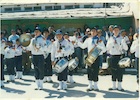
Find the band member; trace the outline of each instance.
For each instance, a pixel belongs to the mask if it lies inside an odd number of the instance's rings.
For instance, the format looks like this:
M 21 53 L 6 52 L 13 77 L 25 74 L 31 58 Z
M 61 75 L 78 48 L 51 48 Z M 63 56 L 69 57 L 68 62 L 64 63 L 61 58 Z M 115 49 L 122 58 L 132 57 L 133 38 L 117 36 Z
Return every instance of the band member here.
M 123 91 L 125 90 L 122 88 L 122 82 L 123 78 L 124 68 L 120 68 L 118 64 L 119 61 L 121 57 L 122 53 L 123 50 L 127 51 L 128 49 L 128 47 L 124 39 L 121 38 L 119 34 L 120 32 L 120 30 L 118 26 L 116 24 L 113 29 L 113 33 L 114 33 L 113 37 L 110 37 L 107 43 L 107 51 L 109 51 L 109 53 L 111 56 L 111 63 L 112 77 L 113 87 L 108 89 L 111 90 L 115 90 L 117 89 L 116 86 L 116 81 L 118 80 L 118 90 Z
M 50 36 L 50 40 L 53 42 L 55 39 L 55 31 L 53 26 L 50 26 L 48 29 L 50 35 L 48 36 Z
M 16 41 L 19 37 L 19 35 L 17 35 L 15 30 L 13 28 L 11 31 L 11 35 L 8 37 L 8 41 L 12 41 L 15 46 L 16 42 Z
M 1 75 L 0 84 L 1 88 L 4 88 L 4 79 L 5 81 L 4 76 L 4 49 L 6 45 L 6 41 L 7 41 L 5 37 L 4 39 L 4 32 L 1 32 L 0 37 L 1 41 L 0 42 L 0 49 L 1 53 L 0 51 L 1 57 Z
M 72 43 L 73 43 L 74 47 L 74 53 L 79 60 L 79 62 L 78 66 L 75 70 L 77 73 L 77 68 L 82 69 L 83 67 L 83 56 L 82 49 L 74 42 L 78 40 L 78 41 L 82 41 L 82 37 L 79 35 L 81 34 L 75 31 L 73 36 L 72 36 L 69 38 Z
M 18 79 L 22 79 L 22 47 L 20 43 L 19 39 L 16 40 L 15 51 L 15 60 L 16 74 L 16 78 Z
M 7 41 L 6 46 L 7 44 L 7 46 L 4 51 L 4 56 L 6 61 L 7 71 L 9 76 L 9 80 L 6 82 L 14 82 L 15 80 L 15 69 L 14 71 L 15 65 L 15 49 L 13 45 L 12 41 Z
M 87 71 L 88 75 L 89 85 L 87 91 L 96 90 L 94 91 L 99 91 L 97 83 L 98 81 L 99 66 L 99 58 L 98 56 L 94 63 L 90 66 L 88 66 Z M 88 53 L 96 46 L 102 50 L 102 51 L 106 50 L 104 43 L 101 41 L 102 42 L 98 42 L 97 31 L 97 30 L 95 27 L 91 29 L 91 37 L 87 38 L 84 43 L 78 42 L 78 46 L 79 46 L 83 49 L 88 48 Z M 94 87 L 93 89 L 92 82 L 93 80 L 94 82 Z
M 44 30 L 43 34 L 46 40 L 46 44 L 47 48 L 45 52 L 44 53 L 45 62 L 44 69 L 44 77 L 43 82 L 53 82 L 51 78 L 53 73 L 52 71 L 51 58 L 51 51 L 52 43 L 49 35 L 50 35 L 49 31 L 47 30 L 48 29 Z
M 70 42 L 69 37 L 69 33 L 67 31 L 64 35 L 64 39 L 68 40 L 70 44 L 70 48 L 68 48 L 72 50 L 71 51 L 69 55 L 70 55 L 68 58 L 69 61 L 73 58 L 75 57 L 74 52 L 74 47 L 72 43 Z M 73 69 L 72 71 L 68 70 L 68 78 L 67 82 L 71 83 L 75 83 L 75 81 L 73 79 Z
M 139 40 L 138 35 L 140 34 L 137 33 L 133 35 L 137 37 L 133 42 L 131 46 L 130 51 L 131 53 L 135 53 L 135 66 L 137 70 L 137 82 L 139 85 Z M 139 91 L 138 89 L 137 92 Z
M 113 36 L 113 29 L 114 25 L 110 25 L 108 29 L 109 30 L 108 33 L 108 38 L 105 39 L 107 40 L 111 37 Z
M 23 74 L 29 74 L 31 69 L 31 58 L 30 60 L 31 56 L 31 51 L 29 51 L 29 46 L 25 47 L 22 47 L 22 64 L 24 71 L 23 69 Z M 26 33 L 26 29 L 25 31 L 24 29 L 23 34 L 29 34 L 30 36 L 30 33 Z M 29 30 L 29 29 L 28 28 L 28 30 Z M 33 35 L 33 34 L 32 33 L 32 35 Z
M 90 29 L 91 28 L 87 28 L 85 32 L 85 34 L 83 38 L 82 37 L 82 42 L 83 42 L 88 38 L 91 36 Z M 85 60 L 87 56 L 88 52 L 87 48 L 83 50 L 83 60 L 84 66 L 86 66 L 85 61 Z
M 68 57 L 70 53 L 69 53 L 71 49 L 69 49 L 70 47 L 69 42 L 63 38 L 63 37 L 62 33 L 60 29 L 59 28 L 56 32 L 56 36 L 57 40 L 53 43 L 52 48 L 51 56 L 52 66 L 56 65 L 55 64 L 55 60 L 57 60 L 56 64 L 61 58 L 63 58 L 67 59 L 67 57 Z M 58 90 L 62 89 L 66 90 L 67 88 L 67 84 L 66 84 L 68 72 L 68 67 L 67 67 L 60 73 L 58 73 L 58 77 L 59 85 Z
M 41 33 L 41 31 L 40 27 L 36 27 L 34 31 L 35 36 L 32 40 L 31 43 L 30 48 L 33 58 L 33 62 L 35 73 L 35 77 L 37 86 L 38 87 L 34 89 L 37 90 L 39 90 L 37 89 L 41 90 L 43 89 L 43 85 L 44 71 L 44 57 L 43 55 L 46 48 L 44 47 L 46 47 L 46 43 L 45 39 Z
M 103 30 L 99 29 L 97 31 L 97 37 L 99 38 L 99 42 L 103 41 L 103 43 L 105 43 L 105 39 L 102 35 L 102 31 Z M 102 50 L 99 56 L 100 62 L 99 60 L 100 65 L 99 63 L 99 68 L 102 69 L 103 59 L 103 53 L 107 52 L 106 51 L 105 49 L 103 52 Z

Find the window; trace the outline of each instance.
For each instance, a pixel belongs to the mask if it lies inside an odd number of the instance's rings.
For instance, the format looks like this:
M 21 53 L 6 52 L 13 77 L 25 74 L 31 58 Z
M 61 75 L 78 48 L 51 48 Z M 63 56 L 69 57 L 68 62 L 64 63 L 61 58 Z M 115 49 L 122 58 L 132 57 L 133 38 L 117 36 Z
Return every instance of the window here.
M 75 5 L 75 8 L 79 8 L 79 5 Z
M 84 8 L 93 8 L 93 5 L 84 5 Z
M 31 11 L 32 9 L 32 7 L 25 7 L 25 11 Z
M 15 6 L 14 11 L 20 11 L 22 9 L 20 7 L 16 7 Z
M 11 12 L 12 10 L 12 8 L 5 8 L 5 12 Z
M 45 9 L 48 10 L 52 10 L 52 6 L 46 6 Z
M 41 6 L 37 6 L 39 7 L 34 7 L 34 10 L 37 11 L 41 10 Z
M 54 6 L 54 10 L 60 10 L 61 8 L 61 6 Z
M 66 8 L 64 9 L 73 9 L 73 5 L 68 5 L 64 7 Z

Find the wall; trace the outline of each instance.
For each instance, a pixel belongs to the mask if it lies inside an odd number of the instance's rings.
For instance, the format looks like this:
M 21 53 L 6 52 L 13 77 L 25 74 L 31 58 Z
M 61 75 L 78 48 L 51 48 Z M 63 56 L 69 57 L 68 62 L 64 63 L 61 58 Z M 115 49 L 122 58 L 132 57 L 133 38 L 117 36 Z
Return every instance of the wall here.
M 128 29 L 130 25 L 131 26 L 135 26 L 133 24 L 133 17 L 123 17 L 121 18 L 106 18 L 108 19 L 100 18 L 89 18 L 81 19 L 83 18 L 75 19 L 28 19 L 12 20 L 2 20 L 1 22 L 2 26 L 1 26 L 3 31 L 3 29 L 6 29 L 10 34 L 10 30 L 14 28 L 15 28 L 16 24 L 17 25 L 21 26 L 19 27 L 23 29 L 29 28 L 33 30 L 35 25 L 38 24 L 42 27 L 40 28 L 47 27 L 47 29 L 50 25 L 54 25 L 55 29 L 61 28 L 62 29 L 65 31 L 69 30 L 69 32 L 73 32 L 76 28 L 80 28 L 79 27 L 83 29 L 84 25 L 86 24 L 90 27 L 94 27 L 95 25 L 99 25 L 100 28 L 102 28 L 102 26 L 107 25 L 111 25 L 109 24 L 115 25 L 113 24 L 121 25 L 124 29 Z

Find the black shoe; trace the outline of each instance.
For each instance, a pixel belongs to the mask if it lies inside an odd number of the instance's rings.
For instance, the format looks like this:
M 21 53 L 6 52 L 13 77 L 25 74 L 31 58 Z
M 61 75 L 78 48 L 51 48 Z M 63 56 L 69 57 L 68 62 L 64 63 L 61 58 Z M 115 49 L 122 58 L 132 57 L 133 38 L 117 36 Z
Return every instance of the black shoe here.
M 35 88 L 35 90 L 40 90 L 37 88 Z
M 49 81 L 47 81 L 42 82 L 45 83 Z
M 15 80 L 10 81 L 13 82 L 15 82 Z
M 58 88 L 57 88 L 57 90 L 63 90 Z
M 99 89 L 92 89 L 95 91 L 99 91 Z
M 124 91 L 124 89 L 119 89 L 121 90 L 117 89 L 119 91 Z
M 107 90 L 115 90 L 117 89 L 110 88 Z
M 43 88 L 38 89 L 41 90 L 43 90 Z
M 0 87 L 3 88 L 4 88 L 4 84 L 3 86 Z
M 68 89 L 64 89 L 62 90 L 66 90 Z
M 49 83 L 53 83 L 53 81 L 51 79 L 50 81 L 46 81 Z
M 85 91 L 92 91 L 94 89 L 88 89 Z
M 7 80 L 8 83 L 12 81 L 11 80 Z

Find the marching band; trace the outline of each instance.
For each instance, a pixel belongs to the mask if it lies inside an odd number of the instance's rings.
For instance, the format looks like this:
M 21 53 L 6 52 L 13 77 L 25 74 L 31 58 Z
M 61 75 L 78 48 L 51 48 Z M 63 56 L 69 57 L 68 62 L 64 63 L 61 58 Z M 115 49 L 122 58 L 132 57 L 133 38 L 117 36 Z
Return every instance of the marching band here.
M 34 66 L 35 80 L 37 86 L 35 90 L 43 90 L 43 83 L 48 82 L 53 83 L 52 76 L 54 71 L 58 72 L 57 73 L 59 85 L 57 90 L 67 90 L 67 82 L 75 83 L 73 76 L 73 72 L 79 68 L 87 68 L 87 73 L 89 84 L 86 91 L 99 91 L 98 84 L 98 77 L 100 68 L 102 68 L 103 58 L 103 54 L 106 53 L 110 59 L 110 64 L 112 75 L 112 87 L 108 90 L 114 90 L 125 91 L 122 87 L 123 76 L 125 69 L 120 67 L 118 63 L 121 59 L 126 57 L 128 49 L 130 49 L 130 53 L 135 53 L 135 62 L 136 62 L 135 66 L 137 69 L 137 84 L 139 81 L 139 38 L 139 33 L 134 34 L 136 35 L 135 39 L 132 43 L 132 45 L 128 47 L 129 43 L 129 39 L 126 35 L 125 31 L 120 30 L 120 28 L 116 25 L 109 25 L 109 32 L 105 32 L 103 37 L 102 30 L 95 27 L 91 28 L 87 28 L 84 36 L 82 32 L 81 34 L 79 28 L 78 31 L 75 31 L 73 36 L 70 36 L 67 31 L 64 35 L 61 29 L 54 31 L 54 29 L 50 27 L 48 29 L 44 29 L 43 32 L 39 26 L 36 26 L 34 30 L 34 34 L 33 38 L 29 40 L 30 44 L 27 46 L 23 46 L 21 43 L 20 38 L 12 28 L 11 33 L 13 34 L 9 36 L 8 40 L 3 36 L 4 34 L 2 31 L 0 35 L 1 40 L 0 42 L 1 48 L 0 46 L 1 54 L 1 78 L 0 82 L 1 88 L 4 88 L 4 64 L 6 64 L 9 77 L 9 80 L 6 82 L 13 82 L 17 79 L 22 79 L 23 73 L 22 67 L 25 66 L 28 61 L 25 62 L 24 59 L 27 53 L 31 52 L 32 62 Z M 82 56 L 81 55 L 85 55 L 84 62 Z M 116 86 L 116 82 L 119 84 Z M 71 62 L 71 65 L 68 64 Z M 22 42 L 26 42 L 26 40 Z M 29 61 L 29 54 L 28 59 Z M 31 64 L 28 65 L 31 66 Z M 84 65 L 85 62 L 85 67 Z

